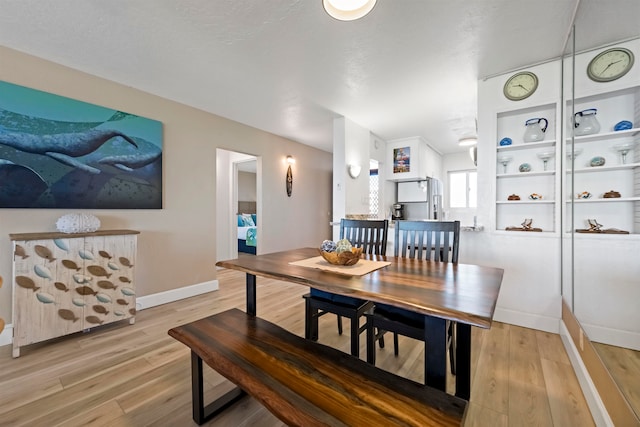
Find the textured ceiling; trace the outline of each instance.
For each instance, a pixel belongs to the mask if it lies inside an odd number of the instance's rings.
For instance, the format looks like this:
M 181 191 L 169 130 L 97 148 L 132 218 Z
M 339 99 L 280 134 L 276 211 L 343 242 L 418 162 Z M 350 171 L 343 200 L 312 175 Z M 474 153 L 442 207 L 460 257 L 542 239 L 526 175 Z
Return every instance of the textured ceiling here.
M 339 22 L 325 15 L 320 0 L 60 0 L 49 2 L 38 0 L 0 0 L 0 45 L 12 48 L 182 103 L 328 151 L 332 151 L 332 122 L 335 117 L 347 117 L 385 140 L 420 135 L 442 153 L 458 151 L 457 139 L 475 132 L 477 79 L 561 56 L 578 0 L 380 0 L 370 15 L 356 22 Z M 602 23 L 588 44 L 627 38 L 630 24 L 638 34 L 638 18 L 624 25 L 626 8 L 638 10 L 639 0 L 583 0 L 585 20 L 600 19 L 596 9 L 606 9 L 616 25 L 613 29 Z M 599 32 L 603 28 L 612 33 L 605 37 Z

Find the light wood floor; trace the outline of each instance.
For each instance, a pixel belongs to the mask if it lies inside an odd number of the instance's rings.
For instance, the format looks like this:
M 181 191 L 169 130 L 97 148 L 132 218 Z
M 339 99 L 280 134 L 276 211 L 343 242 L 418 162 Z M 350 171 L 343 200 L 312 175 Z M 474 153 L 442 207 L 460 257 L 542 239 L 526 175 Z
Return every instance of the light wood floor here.
M 92 331 L 22 348 L 20 358 L 12 360 L 10 346 L 0 347 L 0 426 L 192 426 L 190 394 L 190 358 L 188 349 L 167 335 L 168 329 L 232 307 L 245 308 L 244 274 L 226 270 L 219 272 L 220 291 L 145 310 L 138 313 L 135 326 L 124 323 L 97 328 Z M 465 426 L 587 426 L 594 425 L 559 336 L 495 322 L 490 331 L 473 328 L 472 392 Z M 304 304 L 301 296 L 309 290 L 298 285 L 258 278 L 258 315 L 302 336 L 304 329 Z M 378 366 L 422 382 L 422 344 L 405 338 L 400 344 L 400 356 L 394 358 L 392 345 L 378 351 Z M 206 426 L 282 426 L 280 422 L 248 396 Z M 320 341 L 349 351 L 348 324 L 342 337 L 337 334 L 335 315 L 326 315 L 320 321 Z M 208 401 L 231 387 L 218 373 L 206 370 L 206 396 Z M 361 358 L 365 356 L 363 343 Z

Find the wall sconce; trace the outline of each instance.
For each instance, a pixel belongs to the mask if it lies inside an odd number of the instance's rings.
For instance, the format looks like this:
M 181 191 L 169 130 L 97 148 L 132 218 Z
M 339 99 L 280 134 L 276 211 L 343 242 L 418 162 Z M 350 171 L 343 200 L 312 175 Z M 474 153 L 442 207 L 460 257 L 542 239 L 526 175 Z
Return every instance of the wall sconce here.
M 361 170 L 361 166 L 356 164 L 352 164 L 348 165 L 348 172 L 351 177 L 351 178 L 356 179 L 359 177 Z
M 291 198 L 292 192 L 292 184 L 293 182 L 291 164 L 295 164 L 295 160 L 292 156 L 288 155 L 286 158 L 286 162 L 288 165 L 286 176 L 286 188 L 287 196 Z
M 469 154 L 475 166 L 477 166 L 477 146 L 471 146 L 469 149 Z
M 343 21 L 349 21 L 356 20 L 365 16 L 373 9 L 376 3 L 376 0 L 359 0 L 355 1 L 351 0 L 323 0 L 323 6 L 326 12 L 333 18 Z

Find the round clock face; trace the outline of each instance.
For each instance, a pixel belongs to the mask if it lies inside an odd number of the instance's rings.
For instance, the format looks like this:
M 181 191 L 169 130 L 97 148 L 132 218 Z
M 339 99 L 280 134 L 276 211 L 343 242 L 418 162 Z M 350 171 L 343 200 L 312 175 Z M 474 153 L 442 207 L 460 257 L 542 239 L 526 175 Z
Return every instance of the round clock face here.
M 522 100 L 532 95 L 538 87 L 538 78 L 534 73 L 528 72 L 519 72 L 510 77 L 505 84 L 503 90 L 505 97 L 511 100 L 516 101 Z
M 634 61 L 633 53 L 629 50 L 624 48 L 612 48 L 602 52 L 593 58 L 590 62 L 587 68 L 588 77 L 592 80 L 598 82 L 607 82 L 615 80 L 623 76 L 632 68 Z

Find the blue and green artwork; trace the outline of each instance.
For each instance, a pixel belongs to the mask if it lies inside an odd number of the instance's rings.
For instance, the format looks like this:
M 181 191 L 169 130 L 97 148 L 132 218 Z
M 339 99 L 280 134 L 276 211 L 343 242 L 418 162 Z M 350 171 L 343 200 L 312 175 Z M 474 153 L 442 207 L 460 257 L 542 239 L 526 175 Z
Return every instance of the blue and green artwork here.
M 162 209 L 162 123 L 155 120 L 0 81 L 0 208 L 131 209 Z

